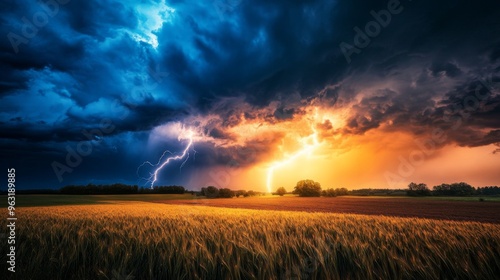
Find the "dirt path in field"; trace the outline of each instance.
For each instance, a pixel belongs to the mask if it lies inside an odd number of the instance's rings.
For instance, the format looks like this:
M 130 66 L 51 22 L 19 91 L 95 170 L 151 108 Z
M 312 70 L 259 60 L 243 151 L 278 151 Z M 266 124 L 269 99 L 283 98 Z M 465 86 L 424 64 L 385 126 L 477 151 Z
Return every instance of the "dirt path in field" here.
M 336 197 L 332 198 L 326 197 L 311 198 L 291 197 L 258 197 L 223 199 L 204 199 L 182 200 L 154 201 L 159 203 L 172 204 L 197 205 L 219 207 L 271 210 L 301 211 L 314 212 L 349 213 L 358 214 L 409 217 L 415 217 L 452 220 L 473 221 L 495 223 L 500 223 L 500 202 L 453 201 L 407 198 L 382 198 L 372 197 L 368 198 L 360 197 Z

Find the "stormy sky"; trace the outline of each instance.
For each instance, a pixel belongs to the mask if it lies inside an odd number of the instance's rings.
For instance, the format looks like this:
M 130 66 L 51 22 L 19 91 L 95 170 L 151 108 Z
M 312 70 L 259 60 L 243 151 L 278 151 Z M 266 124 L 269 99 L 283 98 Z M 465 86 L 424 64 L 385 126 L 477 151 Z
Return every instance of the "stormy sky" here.
M 477 186 L 500 185 L 500 19 L 500 3 L 496 1 L 437 1 L 406 0 L 374 1 L 269 1 L 253 0 L 181 1 L 7 0 L 0 3 L 1 36 L 0 47 L 0 150 L 2 169 L 16 168 L 18 188 L 57 188 L 70 184 L 102 184 L 118 182 L 146 186 L 156 164 L 167 157 L 181 154 L 191 136 L 195 142 L 188 150 L 189 158 L 172 162 L 158 173 L 157 185 L 181 184 L 193 190 L 210 184 L 229 188 L 263 190 L 284 185 L 291 190 L 293 182 L 307 178 L 315 179 L 325 187 L 404 188 L 411 180 L 431 184 L 465 181 Z

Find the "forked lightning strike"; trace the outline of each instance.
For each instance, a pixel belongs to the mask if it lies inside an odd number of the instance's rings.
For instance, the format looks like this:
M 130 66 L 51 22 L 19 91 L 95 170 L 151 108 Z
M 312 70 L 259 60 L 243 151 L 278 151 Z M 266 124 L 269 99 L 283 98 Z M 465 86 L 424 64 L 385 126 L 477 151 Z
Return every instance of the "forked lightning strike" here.
M 275 162 L 268 168 L 267 175 L 267 180 L 266 184 L 267 186 L 268 192 L 272 192 L 272 184 L 273 174 L 275 170 L 275 169 L 292 162 L 299 157 L 306 154 L 310 154 L 319 144 L 317 137 L 316 132 L 312 135 L 313 139 L 313 144 L 307 144 L 306 141 L 302 141 L 303 143 L 303 148 L 287 158 L 287 159 L 280 161 Z
M 294 161 L 298 158 L 303 155 L 312 153 L 314 149 L 316 149 L 320 144 L 317 133 L 316 129 L 312 125 L 311 128 L 314 133 L 300 140 L 302 144 L 302 149 L 294 153 L 285 159 L 280 161 L 276 161 L 272 163 L 272 165 L 268 168 L 267 173 L 267 177 L 266 184 L 268 192 L 272 193 L 272 184 L 273 176 L 275 169 L 281 167 Z M 316 108 L 315 119 L 319 118 L 318 117 L 318 113 Z
M 160 158 L 157 164 L 155 165 L 151 164 L 149 161 L 145 162 L 140 166 L 139 165 L 138 171 L 143 165 L 147 164 L 153 166 L 158 166 L 155 170 L 147 180 L 149 182 L 151 182 L 151 186 L 149 187 L 153 188 L 154 184 L 157 180 L 157 177 L 160 170 L 164 167 L 169 164 L 170 161 L 184 159 L 183 163 L 182 163 L 180 167 L 181 169 L 189 158 L 189 151 L 192 146 L 194 141 L 193 138 L 193 133 L 191 130 L 188 134 L 188 137 L 189 141 L 186 147 L 183 151 L 181 155 L 173 156 L 171 156 L 166 159 L 160 164 L 162 160 L 166 153 L 168 153 L 172 154 L 169 150 L 165 151 Z

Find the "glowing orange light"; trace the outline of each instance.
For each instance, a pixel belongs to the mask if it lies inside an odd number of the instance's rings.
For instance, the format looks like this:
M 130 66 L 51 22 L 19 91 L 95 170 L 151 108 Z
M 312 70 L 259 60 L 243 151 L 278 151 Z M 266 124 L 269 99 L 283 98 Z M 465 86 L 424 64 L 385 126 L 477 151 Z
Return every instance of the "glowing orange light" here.
M 266 183 L 268 192 L 272 192 L 272 182 L 274 171 L 278 168 L 291 163 L 301 156 L 306 155 L 310 155 L 317 147 L 322 144 L 318 141 L 318 135 L 316 130 L 313 124 L 310 125 L 314 133 L 310 135 L 299 140 L 302 145 L 302 148 L 296 152 L 290 155 L 285 159 L 278 161 L 273 162 L 267 170 L 267 178 Z M 315 118 L 317 117 L 317 109 L 316 111 Z

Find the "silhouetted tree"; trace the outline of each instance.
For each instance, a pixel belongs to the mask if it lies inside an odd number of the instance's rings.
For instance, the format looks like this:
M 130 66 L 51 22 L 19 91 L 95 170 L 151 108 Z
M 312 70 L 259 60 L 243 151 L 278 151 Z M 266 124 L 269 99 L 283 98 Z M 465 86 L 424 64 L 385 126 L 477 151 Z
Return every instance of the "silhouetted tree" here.
M 335 189 L 335 194 L 338 196 L 344 196 L 349 194 L 349 192 L 347 188 L 339 188 Z
M 221 198 L 231 198 L 235 196 L 235 192 L 230 189 L 226 188 L 221 188 L 220 190 L 219 188 L 219 193 L 218 197 Z
M 249 190 L 249 192 L 248 190 L 244 196 L 246 197 L 251 196 L 255 196 L 256 194 L 256 192 L 252 190 Z
M 280 196 L 282 196 L 286 194 L 287 192 L 285 188 L 283 187 L 281 187 L 277 189 L 276 194 Z
M 236 197 L 243 196 L 245 196 L 246 192 L 245 190 L 239 190 L 235 192 Z
M 321 194 L 321 184 L 312 180 L 302 180 L 298 182 L 294 189 L 294 192 L 298 194 L 299 196 L 304 197 L 319 197 Z
M 454 183 L 451 185 L 451 189 L 454 193 L 455 195 L 460 196 L 465 196 L 474 195 L 475 193 L 475 188 L 468 184 L 464 182 L 459 182 L 461 183 Z
M 485 187 L 481 187 L 477 188 L 476 193 L 479 195 L 500 195 L 500 188 L 497 186 L 487 186 Z
M 60 193 L 65 194 L 83 194 L 87 195 L 102 194 L 134 194 L 138 193 L 138 186 L 135 185 L 133 186 L 117 183 L 116 184 L 106 185 L 99 185 L 89 184 L 85 186 L 81 185 L 69 185 L 64 187 L 60 189 Z
M 208 186 L 204 191 L 204 195 L 208 198 L 217 198 L 219 195 L 219 189 L 213 186 Z
M 336 191 L 332 188 L 327 189 L 322 191 L 322 196 L 329 197 L 335 197 L 337 196 Z
M 475 188 L 468 184 L 464 182 L 459 182 L 461 183 L 443 184 L 433 187 L 433 195 L 452 196 L 465 196 L 474 195 L 476 191 Z
M 184 194 L 186 191 L 184 187 L 180 186 L 155 186 L 153 190 L 154 193 L 165 194 Z
M 428 188 L 426 184 L 422 183 L 417 184 L 413 182 L 411 182 L 408 186 L 407 195 L 412 196 L 427 196 L 431 195 L 431 191 Z

